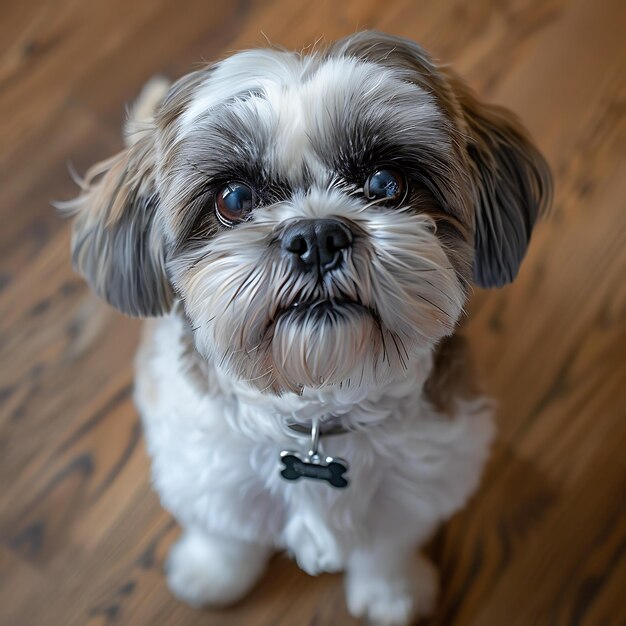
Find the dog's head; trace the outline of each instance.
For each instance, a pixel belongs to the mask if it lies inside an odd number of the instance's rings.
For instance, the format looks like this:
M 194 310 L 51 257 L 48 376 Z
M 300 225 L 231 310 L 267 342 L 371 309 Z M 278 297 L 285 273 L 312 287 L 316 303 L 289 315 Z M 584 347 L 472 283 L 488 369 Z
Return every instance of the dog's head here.
M 98 294 L 126 313 L 138 316 L 162 315 L 179 299 L 194 330 L 197 349 L 206 358 L 257 387 L 275 392 L 335 384 L 363 385 L 401 375 L 408 360 L 454 330 L 472 281 L 484 287 L 502 286 L 514 278 L 525 253 L 536 218 L 549 201 L 550 179 L 546 164 L 516 120 L 503 109 L 479 103 L 465 85 L 411 41 L 366 31 L 338 42 L 324 52 L 306 55 L 274 50 L 247 51 L 184 77 L 173 86 L 129 149 L 93 169 L 75 206 L 78 212 L 73 241 L 74 263 Z

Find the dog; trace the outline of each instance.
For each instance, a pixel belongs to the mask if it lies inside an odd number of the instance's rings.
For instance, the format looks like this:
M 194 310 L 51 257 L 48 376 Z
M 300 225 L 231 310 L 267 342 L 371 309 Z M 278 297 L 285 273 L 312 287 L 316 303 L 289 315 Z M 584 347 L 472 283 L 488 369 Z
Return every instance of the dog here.
M 172 546 L 165 568 L 171 593 L 192 606 L 225 605 L 239 600 L 255 585 L 273 552 L 285 549 L 308 574 L 344 571 L 348 611 L 379 626 L 402 626 L 433 610 L 437 587 L 436 569 L 419 551 L 440 524 L 463 506 L 477 487 L 494 433 L 492 404 L 476 384 L 465 343 L 458 331 L 472 287 L 498 288 L 515 279 L 535 223 L 551 202 L 549 167 L 515 117 L 505 109 L 482 103 L 448 67 L 439 65 L 413 41 L 376 32 L 359 32 L 321 49 L 300 54 L 278 49 L 248 50 L 194 71 L 172 84 L 152 83 L 131 114 L 125 150 L 88 171 L 79 196 L 67 205 L 74 218 L 72 248 L 74 266 L 96 293 L 125 314 L 148 319 L 137 358 L 135 395 L 151 457 L 154 486 L 166 508 L 183 527 L 182 537 Z

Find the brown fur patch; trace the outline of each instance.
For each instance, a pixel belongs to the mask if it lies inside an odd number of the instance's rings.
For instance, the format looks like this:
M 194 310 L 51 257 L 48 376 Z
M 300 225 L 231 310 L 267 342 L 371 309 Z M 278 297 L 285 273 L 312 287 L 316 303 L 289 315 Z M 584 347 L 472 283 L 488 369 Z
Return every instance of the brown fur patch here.
M 470 156 L 476 199 L 476 225 L 474 279 L 481 287 L 500 287 L 514 279 L 527 249 L 535 222 L 549 208 L 552 197 L 552 180 L 548 164 L 533 143 L 524 127 L 512 112 L 502 107 L 480 102 L 470 88 L 448 68 L 443 71 L 461 107 L 468 130 L 467 152 Z
M 460 399 L 469 400 L 483 394 L 477 381 L 477 377 L 468 342 L 462 335 L 457 332 L 453 336 L 444 338 L 437 347 L 434 354 L 433 369 L 424 386 L 424 395 L 436 410 L 451 416 L 455 413 L 455 402 Z

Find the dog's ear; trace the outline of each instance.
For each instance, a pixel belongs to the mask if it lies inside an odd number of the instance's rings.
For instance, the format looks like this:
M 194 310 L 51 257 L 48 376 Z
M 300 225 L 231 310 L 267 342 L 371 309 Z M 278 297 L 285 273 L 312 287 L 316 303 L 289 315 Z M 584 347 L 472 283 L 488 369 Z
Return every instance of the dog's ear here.
M 87 173 L 80 196 L 64 206 L 76 214 L 72 239 L 72 256 L 75 269 L 85 278 L 95 293 L 126 314 L 133 316 L 159 316 L 169 311 L 173 301 L 173 293 L 165 271 L 164 239 L 157 220 L 158 195 L 155 184 L 153 132 L 148 127 L 128 148 L 112 158 L 96 165 Z
M 446 71 L 466 122 L 468 138 L 467 149 L 471 162 L 473 182 L 476 192 L 474 281 L 483 288 L 500 287 L 512 281 L 516 276 L 527 249 L 536 220 L 549 206 L 552 190 L 551 174 L 546 161 L 532 142 L 521 124 L 511 112 L 501 107 L 481 103 L 464 83 L 450 72 Z
M 402 77 L 412 81 L 434 96 L 442 110 L 460 130 L 453 144 L 466 144 L 467 153 L 459 156 L 469 163 L 475 199 L 475 256 L 473 272 L 476 283 L 484 287 L 499 287 L 514 279 L 525 254 L 536 219 L 548 207 L 551 197 L 551 175 L 545 160 L 534 146 L 521 125 L 513 115 L 503 108 L 480 103 L 466 85 L 447 68 L 438 67 L 424 50 L 412 40 L 377 32 L 363 31 L 347 37 L 335 43 L 329 50 L 330 55 L 352 56 L 399 70 Z

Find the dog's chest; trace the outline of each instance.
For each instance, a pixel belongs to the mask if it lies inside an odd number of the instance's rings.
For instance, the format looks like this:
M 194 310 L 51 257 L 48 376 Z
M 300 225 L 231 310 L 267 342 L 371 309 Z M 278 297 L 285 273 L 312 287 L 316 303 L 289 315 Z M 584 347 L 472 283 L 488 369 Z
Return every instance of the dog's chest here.
M 307 478 L 288 482 L 282 475 L 281 451 L 292 450 L 305 454 L 309 445 L 308 438 L 277 434 L 275 409 L 270 403 L 245 401 L 228 387 L 214 386 L 211 392 L 202 392 L 192 380 L 182 361 L 177 321 L 165 319 L 159 321 L 138 355 L 136 401 L 142 415 L 148 447 L 153 463 L 153 480 L 164 505 L 186 526 L 196 525 L 227 533 L 235 528 L 240 537 L 294 548 L 307 535 L 326 536 L 343 544 L 366 528 L 376 509 L 373 502 L 377 494 L 401 492 L 409 511 L 421 495 L 410 487 L 433 479 L 433 472 L 441 473 L 448 451 L 434 443 L 449 436 L 449 426 L 437 420 L 422 420 L 419 392 L 389 398 L 381 404 L 355 405 L 353 412 L 371 423 L 360 431 L 320 439 L 322 454 L 345 459 L 349 464 L 347 489 L 336 489 L 326 481 Z

